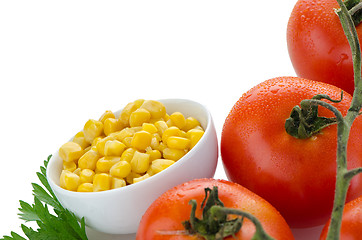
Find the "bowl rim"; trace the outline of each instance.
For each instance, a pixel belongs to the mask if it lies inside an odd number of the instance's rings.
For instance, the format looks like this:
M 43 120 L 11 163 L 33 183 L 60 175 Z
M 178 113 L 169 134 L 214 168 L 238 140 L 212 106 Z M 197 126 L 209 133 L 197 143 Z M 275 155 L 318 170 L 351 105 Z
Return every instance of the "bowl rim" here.
M 202 144 L 200 144 L 206 141 L 206 136 L 212 132 L 214 125 L 212 117 L 210 112 L 205 105 L 195 101 L 187 99 L 176 98 L 174 99 L 169 98 L 167 99 L 162 99 L 156 100 L 163 103 L 170 104 L 175 104 L 190 103 L 196 106 L 205 113 L 206 120 L 206 127 L 203 127 L 205 132 L 197 144 L 186 154 L 165 170 L 158 173 L 148 178 L 137 183 L 128 185 L 120 188 L 97 192 L 79 192 L 67 190 L 62 188 L 54 181 L 50 175 L 51 170 L 54 166 L 56 162 L 56 158 L 60 158 L 57 150 L 51 157 L 48 163 L 46 172 L 46 176 L 49 183 L 53 191 L 59 193 L 64 196 L 81 198 L 98 197 L 96 198 L 106 197 L 109 195 L 120 194 L 118 193 L 122 192 L 126 193 L 130 191 L 137 191 L 138 188 L 144 188 L 144 185 L 152 185 L 153 182 L 157 181 L 173 169 L 177 168 L 185 162 L 189 157 L 193 155 Z M 123 108 L 120 109 L 113 112 L 115 113 L 120 112 Z M 71 139 L 75 136 L 73 135 L 70 139 Z

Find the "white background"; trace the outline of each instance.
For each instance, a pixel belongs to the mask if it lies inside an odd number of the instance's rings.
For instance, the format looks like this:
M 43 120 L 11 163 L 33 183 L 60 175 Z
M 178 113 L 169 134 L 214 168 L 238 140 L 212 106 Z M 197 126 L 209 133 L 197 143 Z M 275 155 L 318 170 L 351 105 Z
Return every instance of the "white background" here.
M 0 164 L 1 168 L 0 181 L 1 196 L 0 205 L 0 236 L 8 234 L 13 230 L 19 232 L 20 221 L 17 216 L 20 199 L 32 203 L 31 182 L 37 182 L 35 173 L 44 160 L 80 129 L 88 118 L 97 118 L 106 110 L 118 110 L 127 103 L 136 99 L 188 98 L 204 104 L 212 113 L 219 138 L 224 120 L 233 105 L 244 92 L 262 81 L 279 76 L 295 76 L 288 54 L 286 42 L 286 29 L 289 16 L 296 0 L 222 1 L 200 0 L 164 1 L 79 1 L 75 0 L 49 1 L 33 1 L 1 0 L 0 5 L 0 130 Z M 220 159 L 215 178 L 225 178 Z

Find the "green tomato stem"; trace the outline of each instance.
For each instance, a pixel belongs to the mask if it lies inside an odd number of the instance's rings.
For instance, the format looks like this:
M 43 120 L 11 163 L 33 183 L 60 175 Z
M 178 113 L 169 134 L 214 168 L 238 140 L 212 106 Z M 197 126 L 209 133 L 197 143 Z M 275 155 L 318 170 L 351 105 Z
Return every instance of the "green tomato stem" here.
M 248 218 L 255 226 L 256 230 L 252 239 L 255 240 L 275 240 L 265 232 L 259 220 L 251 214 L 247 212 L 232 208 L 223 207 L 225 206 L 218 197 L 218 187 L 214 185 L 213 189 L 205 188 L 205 198 L 201 204 L 202 212 L 202 219 L 197 218 L 195 214 L 197 207 L 197 202 L 193 199 L 189 202 L 192 206 L 189 220 L 183 222 L 184 227 L 188 235 L 196 235 L 200 238 L 208 240 L 221 240 L 227 237 L 235 235 L 242 227 L 244 218 Z M 241 217 L 229 219 L 227 215 L 236 215 Z
M 355 88 L 351 104 L 345 117 L 341 113 L 337 108 L 328 103 L 320 100 L 325 99 L 334 102 L 338 102 L 338 100 L 331 100 L 328 96 L 318 95 L 314 98 L 301 101 L 300 106 L 295 106 L 292 111 L 290 116 L 286 121 L 285 126 L 287 133 L 297 138 L 308 138 L 325 127 L 333 124 L 337 124 L 337 150 L 336 165 L 337 163 L 335 192 L 330 224 L 327 235 L 327 240 L 339 240 L 342 221 L 342 216 L 347 194 L 351 179 L 356 175 L 362 172 L 362 167 L 348 170 L 347 161 L 347 145 L 353 121 L 361 114 L 362 102 L 362 89 L 361 66 L 361 51 L 357 31 L 355 27 L 354 17 L 358 14 L 362 17 L 362 5 L 359 0 L 347 0 L 344 2 L 341 0 L 336 0 L 341 8 L 335 11 L 339 18 L 352 52 L 352 57 L 354 72 L 354 78 Z M 318 105 L 326 108 L 333 112 L 336 118 L 326 118 L 318 116 Z
M 354 72 L 354 76 L 355 88 L 351 105 L 346 115 L 343 119 L 338 119 L 337 159 L 337 163 L 336 184 L 334 201 L 330 224 L 327 235 L 327 240 L 340 240 L 340 230 L 341 228 L 343 211 L 346 199 L 347 193 L 352 177 L 362 172 L 361 168 L 358 168 L 350 170 L 347 169 L 347 145 L 352 123 L 359 114 L 362 106 L 362 90 L 361 67 L 361 51 L 357 32 L 351 14 L 342 0 L 337 0 L 340 7 L 336 12 L 340 19 L 344 31 L 350 46 L 352 53 Z M 359 3 L 356 6 L 361 7 Z
M 319 132 L 324 128 L 334 124 L 338 123 L 336 118 L 332 118 L 320 117 L 318 114 L 318 105 L 322 105 L 326 103 L 322 101 L 315 101 L 318 100 L 325 99 L 332 102 L 337 103 L 342 101 L 343 97 L 343 92 L 342 90 L 340 100 L 335 100 L 331 99 L 328 95 L 323 94 L 319 94 L 315 96 L 311 99 L 301 101 L 300 106 L 295 106 L 292 111 L 289 118 L 286 120 L 285 125 L 286 132 L 292 136 L 301 139 L 306 139 Z M 331 105 L 327 104 L 326 107 L 337 114 L 343 121 L 343 117 L 339 111 Z
M 215 205 L 210 210 L 213 216 L 232 215 L 236 215 L 249 219 L 255 226 L 256 230 L 252 240 L 274 240 L 274 238 L 273 238 L 266 233 L 262 226 L 260 222 L 256 217 L 249 213 L 236 209 L 224 207 L 219 206 Z
M 361 0 L 345 0 L 344 3 L 344 4 L 349 12 L 355 25 L 357 25 L 361 23 L 362 19 L 362 5 Z
M 362 167 L 358 167 L 360 168 L 357 168 L 347 171 L 344 176 L 347 179 L 345 180 L 349 180 L 351 179 L 356 175 L 360 173 L 362 173 Z

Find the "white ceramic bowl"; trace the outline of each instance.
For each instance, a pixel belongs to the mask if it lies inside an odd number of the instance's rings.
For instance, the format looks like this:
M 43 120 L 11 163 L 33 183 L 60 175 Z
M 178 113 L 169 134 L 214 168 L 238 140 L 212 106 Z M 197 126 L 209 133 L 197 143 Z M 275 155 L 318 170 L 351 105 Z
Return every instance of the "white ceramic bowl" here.
M 136 233 L 140 219 L 151 203 L 158 197 L 167 190 L 186 181 L 197 178 L 211 178 L 215 175 L 218 157 L 218 144 L 217 137 L 213 121 L 210 112 L 202 105 L 193 101 L 181 99 L 168 99 L 164 100 L 158 100 L 166 106 L 168 114 L 178 111 L 184 114 L 185 117 L 192 116 L 198 119 L 205 130 L 205 133 L 198 143 L 182 158 L 165 170 L 141 182 L 117 189 L 102 192 L 86 193 L 74 192 L 63 189 L 59 186 L 59 178 L 62 168 L 62 161 L 59 156 L 57 151 L 50 160 L 47 169 L 47 177 L 51 187 L 61 204 L 79 217 L 85 217 L 86 225 L 98 231 L 111 234 L 121 234 Z

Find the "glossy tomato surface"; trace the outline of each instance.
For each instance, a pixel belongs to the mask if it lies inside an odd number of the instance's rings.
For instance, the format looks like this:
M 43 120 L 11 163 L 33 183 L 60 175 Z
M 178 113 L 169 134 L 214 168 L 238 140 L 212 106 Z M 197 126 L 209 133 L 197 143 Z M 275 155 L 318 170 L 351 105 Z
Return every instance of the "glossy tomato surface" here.
M 351 94 L 353 94 L 354 86 L 352 56 L 349 44 L 343 30 L 339 19 L 334 10 L 340 8 L 336 0 L 298 0 L 290 16 L 287 29 L 287 42 L 290 58 L 297 75 L 304 78 L 325 82 L 341 88 Z M 357 30 L 360 39 L 362 39 L 362 24 L 358 24 Z
M 268 80 L 256 86 L 243 95 L 235 104 L 226 119 L 223 127 L 221 139 L 221 156 L 228 180 L 239 183 L 265 199 L 278 209 L 291 227 L 310 227 L 324 224 L 330 215 L 334 196 L 336 168 L 337 125 L 329 126 L 310 138 L 306 139 L 298 139 L 286 133 L 284 126 L 286 120 L 289 116 L 293 107 L 300 104 L 303 99 L 310 99 L 317 94 L 327 94 L 333 99 L 340 99 L 341 90 L 337 87 L 320 82 L 312 81 L 295 77 L 281 77 Z M 362 117 L 358 117 L 353 124 L 348 145 L 348 168 L 362 166 L 362 150 L 361 146 L 362 138 Z M 362 173 L 353 179 L 348 194 L 348 200 L 354 199 L 362 194 Z M 337 106 L 344 115 L 347 111 L 351 101 L 351 95 L 345 94 L 342 102 L 333 105 Z M 319 107 L 319 116 L 332 117 L 335 116 L 325 108 Z
M 360 196 L 360 197 L 346 204 L 344 210 L 342 219 L 342 223 L 340 235 L 340 240 L 358 240 L 362 239 L 362 196 Z M 320 239 L 325 240 L 327 236 L 327 233 L 330 222 L 330 219 L 323 229 Z
M 191 206 L 188 201 L 195 199 L 198 203 L 198 207 L 196 211 L 196 217 L 201 218 L 201 214 L 200 205 L 204 198 L 205 194 L 204 189 L 209 188 L 218 187 L 219 199 L 224 203 L 225 207 L 235 208 L 249 212 L 258 218 L 261 222 L 266 232 L 270 235 L 279 240 L 289 240 L 294 238 L 289 227 L 283 218 L 276 209 L 263 199 L 250 191 L 239 185 L 225 180 L 205 179 L 197 179 L 177 186 L 171 189 L 159 197 L 149 208 L 144 215 L 140 223 L 136 238 L 138 240 L 158 240 L 165 239 L 169 240 L 198 239 L 202 239 L 195 236 L 186 235 L 181 233 L 176 232 L 184 230 L 182 222 L 190 218 Z M 245 219 L 242 226 L 241 230 L 236 234 L 236 238 L 230 237 L 225 239 L 251 239 L 255 231 L 255 227 L 249 220 Z

